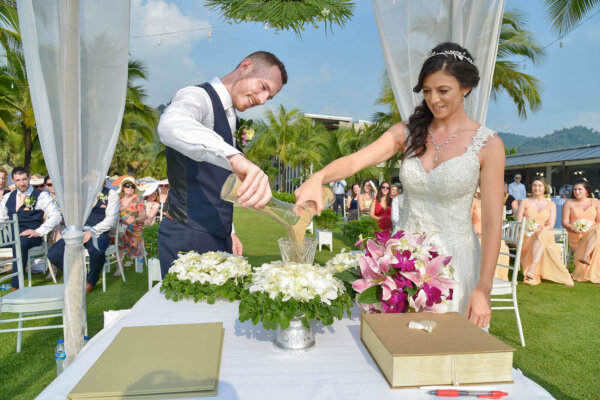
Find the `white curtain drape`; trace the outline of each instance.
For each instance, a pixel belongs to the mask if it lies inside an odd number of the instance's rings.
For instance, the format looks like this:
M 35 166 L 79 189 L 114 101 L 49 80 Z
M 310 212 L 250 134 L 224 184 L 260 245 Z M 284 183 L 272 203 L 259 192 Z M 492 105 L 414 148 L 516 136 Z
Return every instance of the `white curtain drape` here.
M 73 360 L 83 344 L 83 337 L 87 329 L 85 310 L 85 274 L 83 262 L 82 228 L 102 186 L 115 149 L 124 109 L 127 80 L 130 0 L 18 0 L 17 5 L 29 85 L 38 133 L 44 157 L 67 227 L 63 236 L 66 242 L 65 257 L 65 324 L 64 333 L 68 365 Z
M 481 124 L 485 123 L 491 90 L 492 80 L 504 7 L 504 0 L 373 0 L 376 18 L 387 71 L 401 116 L 405 121 L 413 113 L 414 109 L 423 99 L 422 93 L 416 94 L 411 89 L 416 85 L 419 73 L 426 54 L 438 44 L 449 41 L 457 43 L 464 47 L 473 55 L 481 77 L 479 85 L 465 101 L 466 114 Z

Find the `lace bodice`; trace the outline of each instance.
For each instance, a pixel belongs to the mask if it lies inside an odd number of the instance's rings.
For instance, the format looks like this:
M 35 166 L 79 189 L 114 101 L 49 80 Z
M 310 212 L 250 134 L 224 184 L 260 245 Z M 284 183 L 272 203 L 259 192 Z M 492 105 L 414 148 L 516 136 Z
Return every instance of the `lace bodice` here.
M 451 310 L 465 313 L 468 297 L 479 279 L 480 253 L 479 242 L 473 228 L 471 209 L 474 194 L 477 188 L 480 174 L 480 164 L 478 154 L 494 132 L 481 125 L 476 132 L 470 144 L 462 155 L 446 160 L 429 172 L 425 170 L 417 157 L 412 157 L 403 161 L 400 170 L 400 178 L 404 191 L 404 201 L 399 221 L 396 228 L 412 232 L 438 233 L 431 239 L 447 255 L 452 256 L 452 264 L 455 269 L 455 278 L 459 283 L 459 289 L 455 295 Z
M 445 161 L 429 172 L 426 172 L 418 158 L 412 157 L 403 161 L 400 170 L 400 178 L 405 193 L 403 211 L 399 225 L 404 229 L 419 232 L 445 232 L 468 233 L 472 231 L 471 208 L 473 196 L 478 185 L 480 167 L 478 154 L 489 138 L 495 133 L 482 125 L 477 131 L 471 143 L 463 154 Z

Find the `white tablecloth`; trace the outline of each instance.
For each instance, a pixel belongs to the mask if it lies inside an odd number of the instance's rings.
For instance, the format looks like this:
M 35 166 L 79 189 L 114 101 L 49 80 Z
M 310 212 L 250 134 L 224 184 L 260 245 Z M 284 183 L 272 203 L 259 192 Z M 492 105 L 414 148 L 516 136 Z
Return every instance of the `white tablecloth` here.
M 317 345 L 313 351 L 298 355 L 290 355 L 276 351 L 272 344 L 274 332 L 265 330 L 260 326 L 253 326 L 250 321 L 242 323 L 237 320 L 238 303 L 221 302 L 211 305 L 189 301 L 174 302 L 166 299 L 159 291 L 160 283 L 140 299 L 129 313 L 113 326 L 103 330 L 96 335 L 72 364 L 39 395 L 39 399 L 64 399 L 67 395 L 108 346 L 122 327 L 133 326 L 180 324 L 222 321 L 225 331 L 218 394 L 218 399 L 275 399 L 279 400 L 356 399 L 436 399 L 424 390 L 416 389 L 391 389 L 375 363 L 360 341 L 360 321 L 358 312 L 353 313 L 353 318 L 335 322 L 333 326 L 325 327 L 318 325 L 313 327 Z M 498 389 L 508 392 L 510 399 L 552 399 L 544 389 L 515 369 L 513 373 L 514 384 L 496 385 Z

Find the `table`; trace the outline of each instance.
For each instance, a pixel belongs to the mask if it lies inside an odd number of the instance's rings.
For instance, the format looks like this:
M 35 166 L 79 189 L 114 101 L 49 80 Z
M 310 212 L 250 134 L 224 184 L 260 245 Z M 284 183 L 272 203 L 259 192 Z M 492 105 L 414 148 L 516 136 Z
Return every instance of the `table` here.
M 250 321 L 242 323 L 237 320 L 238 304 L 220 301 L 213 305 L 184 300 L 177 303 L 166 299 L 159 291 L 159 283 L 138 301 L 129 313 L 113 326 L 96 334 L 73 363 L 39 395 L 38 399 L 64 399 L 112 341 L 122 327 L 197 323 L 222 321 L 225 331 L 218 395 L 217 399 L 275 399 L 280 400 L 359 399 L 415 399 L 432 400 L 436 398 L 419 389 L 391 389 L 385 379 L 360 340 L 360 314 L 356 308 L 351 319 L 346 318 L 327 327 L 317 323 L 312 327 L 317 346 L 313 351 L 298 355 L 291 355 L 276 351 L 272 344 L 274 332 L 265 330 L 260 326 L 253 326 Z M 509 392 L 511 399 L 552 399 L 551 395 L 541 387 L 517 370 L 513 370 L 514 384 L 494 385 L 500 390 Z

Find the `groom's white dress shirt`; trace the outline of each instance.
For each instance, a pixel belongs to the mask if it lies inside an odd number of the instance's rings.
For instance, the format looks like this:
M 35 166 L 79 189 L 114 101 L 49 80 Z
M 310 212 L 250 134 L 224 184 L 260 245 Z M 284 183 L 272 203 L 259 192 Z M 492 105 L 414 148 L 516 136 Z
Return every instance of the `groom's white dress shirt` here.
M 196 86 L 188 86 L 177 91 L 170 104 L 164 111 L 157 128 L 161 141 L 166 145 L 196 161 L 205 161 L 223 168 L 232 170 L 227 157 L 241 152 L 235 148 L 235 140 L 236 116 L 231 97 L 220 79 L 216 77 L 209 81 L 217 93 L 224 107 L 232 134 L 232 143 L 226 143 L 221 136 L 213 131 L 214 119 L 211 99 L 205 90 Z

